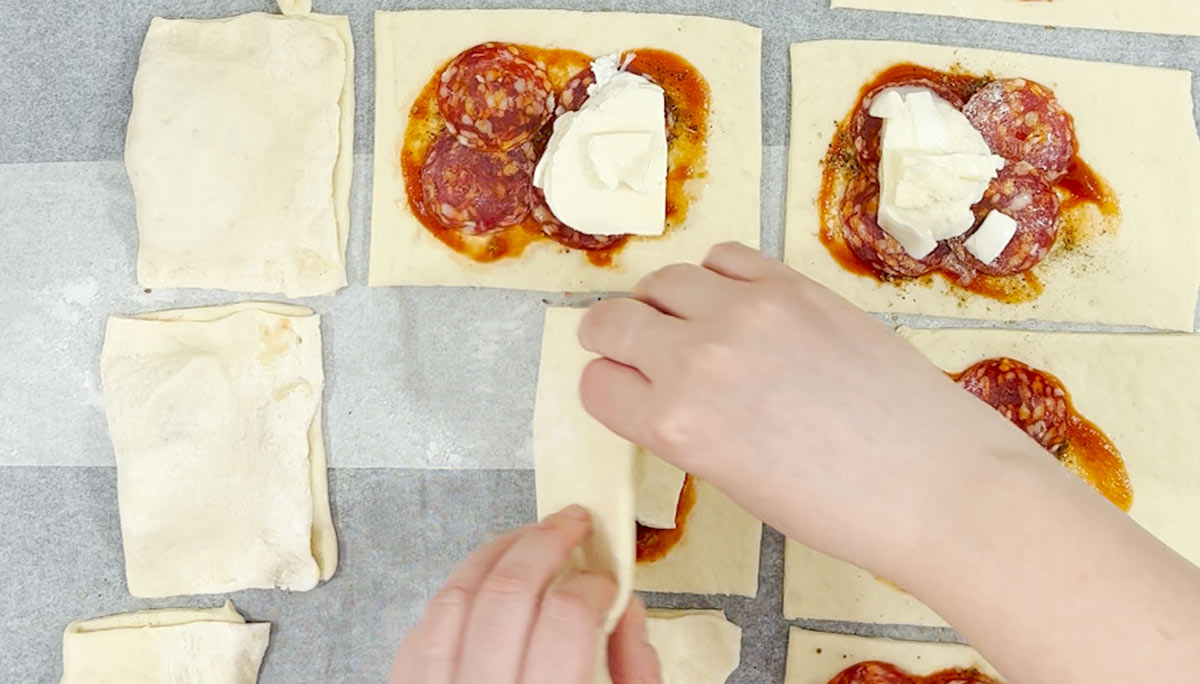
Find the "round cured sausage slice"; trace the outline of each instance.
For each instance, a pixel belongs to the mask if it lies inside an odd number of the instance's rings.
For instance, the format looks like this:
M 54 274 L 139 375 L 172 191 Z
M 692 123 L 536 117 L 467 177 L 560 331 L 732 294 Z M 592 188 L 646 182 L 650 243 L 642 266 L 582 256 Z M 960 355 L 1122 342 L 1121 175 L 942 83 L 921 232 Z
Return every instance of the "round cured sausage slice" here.
M 970 669 L 952 669 L 940 671 L 927 676 L 920 680 L 920 684 L 998 684 L 995 679 L 976 670 Z
M 484 43 L 460 53 L 442 71 L 437 95 L 439 110 L 445 119 L 447 128 L 456 135 L 459 143 L 472 148 L 504 151 L 518 146 L 527 141 L 548 121 L 555 109 L 552 87 L 545 69 L 527 57 L 514 44 Z
M 978 129 L 993 152 L 1011 161 L 1024 161 L 1044 171 L 1052 181 L 1064 174 L 1076 152 L 1076 142 L 1073 120 L 1049 88 L 1035 82 L 1020 78 L 995 80 L 974 94 L 963 109 L 965 116 Z
M 553 213 L 547 203 L 541 189 L 533 187 L 533 204 L 532 215 L 539 224 L 544 234 L 557 242 L 571 248 L 588 251 L 597 251 L 612 247 L 624 241 L 627 235 L 601 236 L 593 235 L 574 230 L 559 220 Z
M 531 143 L 506 152 L 480 150 L 461 145 L 452 134 L 443 134 L 432 146 L 422 166 L 420 177 L 424 202 L 428 211 L 445 227 L 473 235 L 482 234 L 523 221 L 529 213 L 531 201 L 532 173 L 536 158 Z
M 1057 451 L 1066 440 L 1070 410 L 1065 389 L 1056 378 L 1012 359 L 998 358 L 980 362 L 957 376 L 956 380 L 965 389 L 991 406 L 1047 449 Z
M 896 239 L 884 231 L 878 224 L 879 189 L 869 174 L 860 174 L 851 183 L 844 196 L 841 215 L 843 219 L 842 234 L 847 245 L 856 256 L 881 276 L 902 277 L 918 277 L 938 268 L 948 251 L 945 245 L 940 245 L 930 254 L 919 260 L 910 256 Z
M 565 113 L 579 110 L 589 97 L 588 88 L 595 83 L 595 75 L 589 66 L 570 79 L 558 97 L 555 116 L 560 116 Z
M 1049 252 L 1056 240 L 1060 202 L 1059 197 L 1042 172 L 1025 162 L 1008 163 L 990 184 L 983 197 L 974 209 L 980 222 L 992 211 L 998 211 L 1014 219 L 1017 225 L 1015 234 L 1004 250 L 994 260 L 985 264 L 963 247 L 963 239 L 956 239 L 952 244 L 955 256 L 972 271 L 994 276 L 1004 276 L 1025 272 L 1042 260 Z
M 891 664 L 875 661 L 867 661 L 850 666 L 834 677 L 828 684 L 913 684 L 913 680 L 908 674 Z
M 899 80 L 882 85 L 873 89 L 862 98 L 860 105 L 851 118 L 849 132 L 859 161 L 870 169 L 877 166 L 881 157 L 881 132 L 883 120 L 870 115 L 869 110 L 875 99 L 881 92 L 892 88 L 913 89 L 927 89 L 948 102 L 957 109 L 963 109 L 963 102 L 959 96 L 949 88 L 932 80 L 923 78 L 912 78 Z

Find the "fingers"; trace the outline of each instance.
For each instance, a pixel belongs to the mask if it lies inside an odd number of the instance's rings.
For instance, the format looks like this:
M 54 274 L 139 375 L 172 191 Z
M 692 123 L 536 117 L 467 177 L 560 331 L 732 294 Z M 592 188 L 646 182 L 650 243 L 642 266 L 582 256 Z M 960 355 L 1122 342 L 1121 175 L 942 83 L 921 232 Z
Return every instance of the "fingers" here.
M 606 300 L 593 305 L 583 319 L 579 331 L 579 340 L 584 348 L 625 365 L 636 368 L 651 380 L 657 371 L 665 367 L 681 333 L 679 329 L 680 321 L 662 313 L 646 303 L 632 299 L 621 298 Z
M 781 263 L 768 257 L 757 250 L 735 241 L 715 245 L 703 262 L 703 266 L 715 272 L 730 278 L 746 281 L 758 280 L 788 271 Z
M 462 650 L 454 681 L 464 684 L 493 681 L 502 682 L 516 681 L 531 628 L 543 594 L 571 552 L 589 534 L 591 527 L 587 513 L 580 507 L 572 506 L 522 531 L 514 542 L 496 561 L 479 585 L 462 638 L 470 647 Z
M 608 651 L 609 670 L 614 684 L 661 684 L 661 674 L 660 663 L 654 648 L 649 644 L 646 625 L 646 611 L 640 599 L 634 596 L 621 620 L 609 640 Z
M 551 589 L 544 600 L 536 623 L 533 629 L 521 679 L 522 684 L 592 684 L 602 642 L 600 629 L 605 617 L 617 594 L 617 586 L 609 577 L 593 573 L 580 573 L 570 577 Z
M 713 309 L 718 303 L 731 295 L 733 290 L 740 282 L 723 276 L 712 270 L 693 264 L 682 263 L 668 266 L 646 276 L 639 282 L 635 291 L 636 298 L 649 304 L 661 311 L 680 318 L 693 318 Z
M 637 370 L 606 359 L 595 359 L 584 369 L 580 385 L 580 396 L 584 409 L 601 423 L 628 441 L 643 445 L 649 444 L 650 436 L 646 418 L 651 400 L 651 383 Z
M 444 684 L 453 680 L 460 647 L 461 635 L 478 586 L 497 561 L 516 541 L 521 531 L 514 530 L 475 551 L 454 570 L 441 590 L 431 599 L 421 620 L 405 640 L 396 659 L 389 682 L 393 684 Z

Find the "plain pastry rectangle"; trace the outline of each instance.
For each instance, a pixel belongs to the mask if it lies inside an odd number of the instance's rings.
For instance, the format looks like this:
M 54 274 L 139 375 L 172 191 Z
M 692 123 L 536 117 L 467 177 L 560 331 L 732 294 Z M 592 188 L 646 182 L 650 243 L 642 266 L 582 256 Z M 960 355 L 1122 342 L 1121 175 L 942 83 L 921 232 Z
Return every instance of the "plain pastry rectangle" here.
M 1190 561 L 1200 565 L 1200 462 L 1195 456 L 1200 437 L 1200 397 L 1195 390 L 1200 381 L 1200 335 L 1054 333 L 980 329 L 919 330 L 903 328 L 899 332 L 942 369 L 956 373 L 983 359 L 1007 356 L 1055 375 L 1063 382 L 1077 411 L 1107 434 L 1121 453 L 1134 490 L 1130 517 Z M 785 615 L 789 617 L 932 625 L 946 624 L 933 611 L 897 588 L 856 567 L 789 541 L 785 561 Z
M 967 646 L 950 643 L 924 643 L 819 632 L 792 627 L 789 636 L 785 684 L 827 684 L 836 676 L 847 668 L 862 662 L 879 661 L 892 664 L 918 676 L 926 676 L 945 669 L 974 669 L 994 678 L 1000 678 L 1000 674 L 976 652 Z
M 1200 187 L 1200 144 L 1192 114 L 1191 75 L 1184 71 L 1071 60 L 1024 54 L 896 42 L 856 41 L 822 41 L 792 45 L 792 106 L 785 256 L 785 262 L 869 311 L 1004 320 L 1034 320 L 1140 325 L 1187 332 L 1193 329 L 1200 275 L 1200 208 L 1189 189 Z M 1123 211 L 1123 223 L 1113 236 L 1102 235 L 1072 250 L 1055 249 L 1034 271 L 1045 287 L 1041 296 L 1027 303 L 1009 304 L 964 292 L 935 277 L 929 285 L 914 280 L 899 286 L 849 272 L 836 263 L 818 237 L 820 225 L 817 199 L 822 177 L 822 164 L 836 127 L 857 100 L 861 88 L 884 69 L 902 61 L 940 69 L 959 68 L 1000 77 L 1026 77 L 1052 88 L 1075 122 L 1080 155 L 1113 186 Z
M 153 19 L 142 47 L 127 133 L 125 160 L 134 193 L 139 235 L 138 282 L 145 287 L 200 288 L 284 294 L 291 297 L 331 294 L 346 284 L 345 255 L 349 226 L 349 196 L 353 157 L 353 46 L 348 19 L 343 16 L 307 15 L 283 16 L 253 13 L 217 20 Z
M 760 30 L 736 22 L 700 17 L 649 14 L 544 10 L 437 10 L 377 13 L 375 25 L 376 55 L 376 105 L 375 162 L 369 277 L 370 285 L 468 285 L 551 291 L 630 291 L 641 276 L 673 262 L 702 260 L 713 243 L 735 240 L 757 247 L 760 233 L 759 194 L 761 155 Z M 673 51 L 691 62 L 707 80 L 711 90 L 706 177 L 688 186 L 697 190 L 684 224 L 658 239 L 632 241 L 615 255 L 612 267 L 593 267 L 582 252 L 566 250 L 553 241 L 540 240 L 528 246 L 522 255 L 481 264 L 450 249 L 423 227 L 410 210 L 399 171 L 397 150 L 407 124 L 409 111 L 419 91 L 446 61 L 468 47 L 487 41 L 505 41 L 542 47 L 574 49 L 596 57 L 632 48 L 648 46 Z
M 1200 32 L 1200 5 L 1192 0 L 1058 0 L 1042 2 L 1032 2 L 1028 0 L 831 0 L 832 8 L 851 8 L 952 16 L 1053 27 L 1057 26 L 1199 36 Z
M 301 306 L 253 302 L 225 306 L 110 317 L 101 356 L 101 374 L 105 407 L 117 465 L 119 510 L 129 591 L 137 597 L 153 597 L 230 592 L 248 588 L 313 589 L 320 579 L 330 579 L 337 564 L 337 544 L 330 512 L 321 419 L 323 376 L 319 317 Z
M 724 684 L 740 663 L 742 630 L 738 626 L 727 620 L 723 612 L 714 610 L 648 610 L 646 624 L 647 641 L 654 647 L 660 666 L 661 684 Z
M 269 640 L 270 623 L 247 623 L 228 600 L 220 609 L 165 609 L 118 615 L 74 622 L 65 629 L 63 637 L 63 684 L 172 684 L 186 682 L 200 684 L 255 684 Z
M 595 356 L 581 347 L 576 338 L 576 332 L 586 309 L 548 308 L 546 312 L 533 421 L 533 441 L 537 511 L 539 520 L 573 504 L 589 510 L 592 521 L 592 534 L 575 553 L 569 571 L 580 569 L 609 574 L 616 580 L 619 590 L 606 622 L 606 631 L 611 631 L 623 613 L 631 592 L 635 555 L 634 466 L 635 447 L 607 429 L 584 410 L 579 395 L 579 385 L 584 368 Z

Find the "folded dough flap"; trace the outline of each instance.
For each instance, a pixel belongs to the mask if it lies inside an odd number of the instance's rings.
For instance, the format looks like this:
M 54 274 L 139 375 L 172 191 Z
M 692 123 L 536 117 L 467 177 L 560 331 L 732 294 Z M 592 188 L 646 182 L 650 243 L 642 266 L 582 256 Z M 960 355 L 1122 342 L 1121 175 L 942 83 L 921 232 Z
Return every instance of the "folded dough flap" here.
M 723 684 L 740 663 L 741 628 L 727 620 L 721 611 L 709 610 L 682 611 L 664 610 L 650 610 L 647 616 L 647 628 L 648 640 L 657 652 L 661 667 L 663 684 Z
M 196 678 L 188 680 L 225 684 L 255 684 L 269 640 L 270 623 L 247 623 L 229 600 L 222 607 L 203 609 L 165 609 L 115 615 L 74 622 L 66 628 L 63 638 L 63 684 L 137 684 L 163 681 L 164 673 L 189 672 Z
M 609 574 L 615 578 L 619 591 L 605 624 L 605 632 L 612 632 L 631 595 L 635 559 L 634 462 L 636 447 L 610 431 L 585 412 L 579 397 L 579 384 L 584 368 L 595 356 L 580 347 L 575 335 L 585 310 L 550 307 L 546 312 L 541 358 L 533 422 L 535 475 L 538 517 L 542 518 L 573 504 L 586 508 L 591 513 L 593 532 L 575 555 L 569 571 L 584 570 Z
M 676 517 L 680 496 L 685 483 L 686 472 L 670 464 L 644 449 L 638 448 L 635 459 L 635 515 L 637 523 L 646 527 L 658 529 L 674 529 L 676 525 Z

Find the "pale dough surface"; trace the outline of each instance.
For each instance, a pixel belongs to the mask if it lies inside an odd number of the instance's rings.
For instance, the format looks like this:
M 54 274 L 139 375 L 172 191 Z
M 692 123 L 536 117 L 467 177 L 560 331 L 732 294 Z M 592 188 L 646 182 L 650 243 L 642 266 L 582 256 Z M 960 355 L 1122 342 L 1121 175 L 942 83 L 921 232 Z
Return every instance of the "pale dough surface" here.
M 320 579 L 330 579 L 337 565 L 337 544 L 329 506 L 320 410 L 323 379 L 319 318 L 307 308 L 283 304 L 248 302 L 234 305 L 110 317 L 101 358 L 101 373 L 106 411 L 118 469 L 118 497 L 129 589 L 134 596 L 151 597 L 227 592 L 248 588 L 312 589 Z
M 584 367 L 596 356 L 579 346 L 576 333 L 585 309 L 548 308 L 546 312 L 533 422 L 533 442 L 537 507 L 539 520 L 574 503 L 591 512 L 593 532 L 574 556 L 568 572 L 583 570 L 608 574 L 615 578 L 619 591 L 605 624 L 605 631 L 612 631 L 631 596 L 635 553 L 634 486 L 633 460 L 636 448 L 603 426 L 585 411 L 579 397 L 579 384 Z
M 700 262 L 713 244 L 734 239 L 756 247 L 760 243 L 759 186 L 761 167 L 760 29 L 730 21 L 686 16 L 545 10 L 452 10 L 436 11 L 377 12 L 375 27 L 376 53 L 376 105 L 375 162 L 369 278 L 370 285 L 468 285 L 550 291 L 630 291 L 640 277 L 667 264 L 683 261 Z M 630 241 L 615 257 L 612 267 L 594 268 L 580 251 L 569 251 L 549 239 L 532 243 L 521 256 L 481 264 L 450 249 L 425 229 L 410 211 L 398 163 L 398 151 L 415 97 L 437 70 L 460 51 L 485 41 L 505 41 L 551 48 L 574 49 L 596 57 L 636 47 L 653 47 L 673 51 L 690 61 L 708 81 L 711 91 L 706 178 L 689 184 L 694 196 L 684 224 L 660 239 Z
M 255 684 L 269 639 L 270 623 L 247 623 L 228 600 L 222 608 L 154 610 L 73 622 L 66 628 L 63 638 L 63 676 L 60 684 Z
M 191 287 L 284 294 L 293 297 L 330 294 L 346 285 L 345 252 L 348 236 L 353 130 L 353 47 L 348 20 L 345 16 L 249 14 L 218 20 L 153 19 L 144 42 L 133 90 L 134 104 L 127 131 L 125 160 L 135 195 L 139 233 L 138 280 L 145 287 Z
M 1050 2 L 1033 2 L 1026 0 L 831 0 L 832 8 L 850 8 L 941 15 L 1039 25 L 1187 35 L 1200 35 L 1200 5 L 1192 1 L 1168 0 L 1054 0 Z
M 785 254 L 786 262 L 869 311 L 1005 320 L 1021 319 L 1139 325 L 1175 330 L 1192 331 L 1200 276 L 1200 206 L 1184 188 L 1200 187 L 1200 145 L 1192 115 L 1191 80 L 1188 72 L 1002 52 L 907 43 L 866 41 L 820 41 L 792 45 L 793 84 Z M 1034 271 L 1046 287 L 1040 297 L 1028 303 L 1007 304 L 952 288 L 939 276 L 929 286 L 917 281 L 898 286 L 851 273 L 839 266 L 818 239 L 819 217 L 816 201 L 822 178 L 822 163 L 836 127 L 856 101 L 860 88 L 882 70 L 901 61 L 937 68 L 963 67 L 972 72 L 1030 78 L 1054 89 L 1063 106 L 1073 114 L 1082 157 L 1115 188 L 1124 218 L 1115 234 L 1101 235 L 1074 250 L 1055 249 Z
M 1200 380 L 1200 336 L 1172 334 L 1114 334 L 1056 333 L 977 329 L 901 330 L 901 334 L 942 369 L 955 373 L 983 359 L 1007 356 L 1054 374 L 1064 383 L 1078 411 L 1108 434 L 1122 454 L 1133 486 L 1132 518 L 1187 559 L 1200 565 L 1200 485 L 1200 461 L 1193 456 L 1200 437 L 1200 399 L 1193 390 Z M 788 541 L 785 567 L 785 614 L 791 618 L 814 618 L 930 625 L 945 624 L 929 608 L 863 570 Z
M 672 529 L 676 527 L 675 519 L 681 492 L 686 479 L 686 473 L 644 449 L 638 448 L 635 458 L 635 517 L 638 523 L 645 526 L 660 529 Z
M 762 523 L 744 510 L 712 485 L 698 479 L 695 483 L 695 504 L 685 522 L 684 533 L 678 543 L 665 557 L 654 562 L 637 564 L 634 576 L 634 586 L 636 590 L 675 593 L 735 595 L 752 597 L 757 596 L 762 532 Z
M 975 651 L 967 646 L 949 643 L 924 643 L 819 632 L 792 627 L 790 631 L 785 684 L 827 684 L 834 677 L 850 666 L 872 660 L 890 663 L 919 676 L 925 676 L 941 670 L 954 668 L 975 669 L 1000 680 L 1000 674 Z
M 741 628 L 727 620 L 721 611 L 698 610 L 692 611 L 664 610 L 650 610 L 647 617 L 647 634 L 649 642 L 657 652 L 661 668 L 662 684 L 723 684 L 740 663 Z

